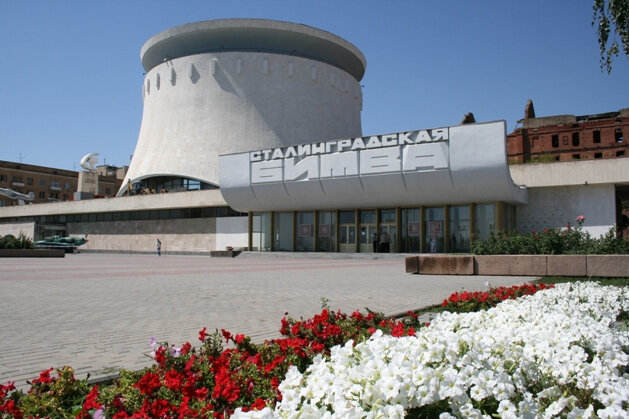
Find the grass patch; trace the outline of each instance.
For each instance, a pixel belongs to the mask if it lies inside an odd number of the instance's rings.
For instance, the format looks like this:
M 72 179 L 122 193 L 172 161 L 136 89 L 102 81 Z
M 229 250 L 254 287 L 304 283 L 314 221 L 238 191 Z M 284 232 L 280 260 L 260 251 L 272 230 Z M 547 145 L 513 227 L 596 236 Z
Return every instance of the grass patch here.
M 629 286 L 629 277 L 605 278 L 607 277 L 579 277 L 557 276 L 547 276 L 549 277 L 544 277 L 537 280 L 533 281 L 533 283 L 540 284 L 557 284 L 562 283 L 585 282 L 589 282 L 593 281 L 605 286 Z

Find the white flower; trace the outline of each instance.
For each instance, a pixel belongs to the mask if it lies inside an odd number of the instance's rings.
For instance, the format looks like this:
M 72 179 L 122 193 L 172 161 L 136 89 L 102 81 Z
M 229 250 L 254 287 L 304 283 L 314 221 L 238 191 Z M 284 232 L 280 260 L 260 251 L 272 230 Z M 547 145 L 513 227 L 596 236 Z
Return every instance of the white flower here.
M 516 412 L 516 408 L 511 401 L 507 400 L 502 400 L 499 404 L 499 406 L 497 412 L 500 416 L 502 418 L 507 419 L 511 418 L 515 418 L 517 417 Z
M 587 419 L 595 417 L 594 415 L 593 406 L 589 406 L 585 409 L 581 409 L 577 407 L 575 407 L 572 411 L 568 413 L 567 418 L 568 419 Z
M 353 342 L 332 349 L 329 359 L 319 356 L 303 374 L 292 366 L 279 388 L 283 396 L 273 413 L 276 417 L 403 417 L 406 410 L 446 400 L 450 408 L 439 417 L 483 417 L 470 402 L 491 398 L 499 402 L 499 414 L 503 417 L 535 418 L 562 415 L 570 417 L 589 417 L 593 415 L 593 408 L 578 409 L 575 396 L 562 396 L 561 386 L 569 385 L 590 393 L 593 398 L 607 407 L 596 412 L 601 417 L 629 417 L 623 403 L 629 398 L 629 377 L 620 374 L 629 363 L 629 356 L 621 348 L 629 346 L 629 333 L 613 327 L 613 321 L 621 311 L 629 311 L 629 288 L 603 287 L 594 283 L 561 284 L 553 289 L 515 300 L 508 300 L 487 311 L 461 314 L 442 312 L 432 322 L 430 328 L 422 328 L 412 337 L 394 338 L 377 331 L 365 342 L 353 346 Z M 540 383 L 549 383 L 547 387 L 533 396 L 531 389 L 538 388 Z M 520 400 L 517 406 L 510 400 Z M 543 412 L 540 406 L 548 406 Z
M 242 412 L 242 408 L 238 407 L 230 418 L 235 419 L 271 419 L 275 417 L 273 410 L 267 407 L 263 409 L 258 411 L 254 411 Z

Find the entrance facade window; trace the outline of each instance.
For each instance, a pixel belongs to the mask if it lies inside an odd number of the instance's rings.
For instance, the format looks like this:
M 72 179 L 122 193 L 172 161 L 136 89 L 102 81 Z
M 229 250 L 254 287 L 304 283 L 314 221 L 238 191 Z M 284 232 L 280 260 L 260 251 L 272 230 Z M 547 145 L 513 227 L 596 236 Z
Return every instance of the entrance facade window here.
M 328 211 L 323 211 L 318 213 L 318 251 L 327 252 L 337 252 L 336 239 L 336 212 Z
M 405 253 L 420 252 L 421 240 L 421 233 L 420 225 L 421 221 L 420 216 L 420 208 L 406 208 L 401 210 L 401 233 L 400 251 Z
M 426 246 L 425 252 L 426 251 L 430 253 L 444 253 L 444 214 L 445 212 L 443 207 L 429 207 L 425 209 L 425 218 L 424 227 Z
M 475 207 L 475 223 L 476 229 L 475 233 L 477 238 L 482 239 L 488 239 L 491 234 L 495 232 L 495 204 L 477 204 Z
M 450 252 L 454 253 L 469 252 L 470 250 L 470 227 L 471 223 L 470 214 L 470 206 L 467 205 L 463 206 L 453 206 L 449 207 L 449 233 L 450 231 L 449 244 Z
M 381 252 L 395 252 L 397 248 L 397 224 L 396 209 L 384 209 L 380 211 L 380 217 L 379 232 L 381 244 Z M 388 238 L 388 245 L 386 241 Z
M 296 251 L 305 251 L 310 252 L 314 250 L 314 212 L 297 212 L 297 230 Z
M 377 229 L 376 220 L 376 210 L 360 210 L 360 220 L 359 233 L 360 247 L 359 251 L 362 253 L 366 253 L 373 252 L 373 238 L 376 233 Z
M 250 212 L 250 249 L 259 251 L 344 252 L 353 253 L 392 252 L 415 253 L 469 253 L 472 239 L 488 239 L 493 232 L 514 230 L 516 223 L 516 207 L 504 202 L 481 203 L 483 204 L 451 205 L 410 208 L 355 209 L 311 211 L 275 212 Z
M 516 208 L 512 205 L 504 204 L 503 211 L 503 222 L 502 227 L 503 231 L 514 231 L 516 228 Z
M 273 246 L 273 250 L 278 251 L 293 251 L 293 214 L 289 212 L 279 212 L 274 214 L 274 220 L 273 235 L 274 239 Z
M 340 252 L 356 252 L 357 248 L 356 237 L 356 216 L 355 211 L 351 210 L 352 211 L 340 211 L 339 216 L 339 248 Z

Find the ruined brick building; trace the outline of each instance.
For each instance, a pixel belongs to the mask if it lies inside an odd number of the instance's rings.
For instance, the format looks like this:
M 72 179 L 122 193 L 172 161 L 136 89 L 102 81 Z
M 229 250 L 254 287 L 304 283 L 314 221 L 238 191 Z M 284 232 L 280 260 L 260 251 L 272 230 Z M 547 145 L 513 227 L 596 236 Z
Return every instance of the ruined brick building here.
M 507 136 L 508 159 L 512 163 L 542 162 L 599 159 L 605 159 L 629 156 L 626 134 L 629 134 L 629 108 L 625 108 L 618 111 L 583 116 L 565 115 L 559 115 L 543 117 L 536 117 L 532 101 L 530 99 L 526 104 L 524 119 L 520 120 L 521 126 Z

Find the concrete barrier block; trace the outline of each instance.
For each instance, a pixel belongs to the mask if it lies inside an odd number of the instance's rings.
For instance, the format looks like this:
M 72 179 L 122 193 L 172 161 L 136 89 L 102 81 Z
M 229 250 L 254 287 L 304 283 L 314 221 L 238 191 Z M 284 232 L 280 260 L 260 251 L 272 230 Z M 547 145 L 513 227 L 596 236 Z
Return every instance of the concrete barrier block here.
M 547 266 L 546 255 L 512 255 L 510 261 L 510 275 L 519 276 L 547 276 Z
M 449 270 L 451 274 L 458 275 L 474 275 L 474 265 L 473 256 L 469 255 L 470 256 L 457 256 L 449 257 Z
M 406 273 L 418 274 L 419 272 L 419 256 L 407 256 L 406 258 L 405 256 L 405 261 Z
M 454 275 L 474 275 L 474 267 L 473 256 L 459 256 L 437 255 L 427 255 L 423 256 L 419 256 L 419 274 L 433 274 L 437 275 L 441 274 Z
M 511 256 L 507 255 L 477 255 L 473 257 L 474 259 L 474 272 L 478 275 L 510 275 L 510 260 Z
M 210 256 L 213 257 L 233 257 L 231 258 L 238 256 L 241 252 L 242 251 L 230 250 L 223 250 L 219 251 L 210 251 Z
M 547 255 L 547 275 L 552 276 L 586 276 L 587 272 L 586 255 Z
M 587 276 L 602 277 L 629 277 L 629 255 L 587 255 Z

